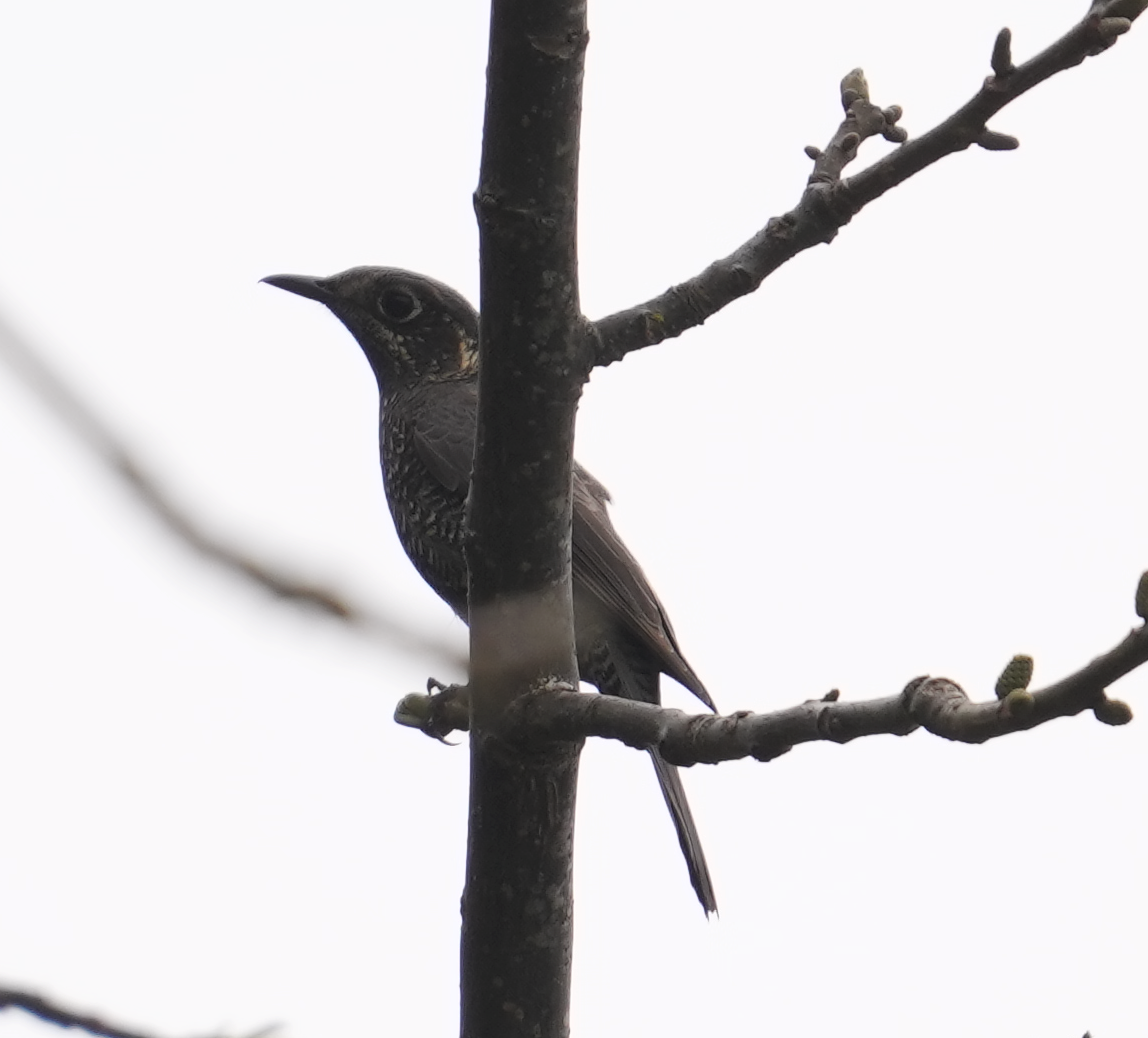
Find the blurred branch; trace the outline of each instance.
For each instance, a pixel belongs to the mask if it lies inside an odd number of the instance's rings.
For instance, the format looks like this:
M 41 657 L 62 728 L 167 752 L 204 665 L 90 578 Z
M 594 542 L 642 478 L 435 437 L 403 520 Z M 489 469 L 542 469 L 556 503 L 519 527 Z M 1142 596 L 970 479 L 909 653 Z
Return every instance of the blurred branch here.
M 389 615 L 355 604 L 339 591 L 300 581 L 269 564 L 211 534 L 176 503 L 157 478 L 149 472 L 97 412 L 44 361 L 33 344 L 0 316 L 0 354 L 49 409 L 99 456 L 106 466 L 131 488 L 137 500 L 177 538 L 204 557 L 252 581 L 276 597 L 297 602 L 382 639 L 410 653 L 431 656 L 465 667 L 465 660 L 457 650 L 438 639 L 428 637 Z
M 103 1038 L 155 1038 L 145 1033 L 129 1030 L 108 1023 L 96 1017 L 78 1013 L 64 1008 L 40 996 L 14 989 L 0 988 L 0 1010 L 19 1009 L 41 1020 L 65 1029 L 75 1028 Z M 278 1030 L 278 1024 L 253 1033 L 247 1038 L 265 1038 Z
M 987 150 L 1010 150 L 1019 146 L 1016 138 L 988 129 L 988 120 L 1021 95 L 1047 79 L 1111 47 L 1148 5 L 1148 0 L 1096 0 L 1082 20 L 1049 47 L 1019 67 L 1012 64 L 1010 30 L 999 32 L 990 57 L 991 74 L 971 100 L 929 132 L 905 144 L 907 133 L 898 125 L 902 112 L 898 105 L 881 109 L 870 101 L 867 83 L 859 68 L 841 82 L 841 102 L 847 115 L 824 150 L 809 145 L 805 151 L 815 164 L 798 205 L 783 216 L 771 218 L 763 229 L 728 256 L 711 264 L 705 271 L 646 302 L 596 321 L 596 365 L 607 365 L 623 358 L 627 353 L 675 337 L 700 324 L 734 300 L 755 291 L 769 274 L 804 250 L 831 241 L 862 207 L 942 158 L 976 144 Z M 901 146 L 849 179 L 841 179 L 844 168 L 856 158 L 862 141 L 878 134 Z
M 39 1019 L 63 1028 L 76 1028 L 104 1038 L 152 1038 L 152 1036 L 111 1025 L 95 1017 L 81 1014 L 61 1007 L 40 996 L 15 990 L 0 988 L 0 1010 L 13 1008 L 20 1009 Z
M 1107 697 L 1106 687 L 1148 661 L 1148 624 L 1142 624 L 1112 649 L 1071 675 L 1036 692 L 1026 689 L 1032 661 L 1019 656 L 1006 667 L 996 687 L 997 700 L 973 702 L 958 684 L 944 678 L 916 677 L 899 695 L 858 702 L 841 701 L 836 689 L 821 699 L 762 715 L 743 710 L 729 715 L 699 715 L 606 695 L 586 694 L 560 682 L 514 700 L 508 724 L 529 741 L 576 740 L 591 737 L 615 739 L 639 749 L 657 748 L 668 763 L 684 766 L 747 758 L 770 761 L 802 743 L 825 741 L 844 743 L 860 737 L 883 734 L 907 735 L 921 727 L 944 739 L 976 744 L 1089 710 L 1104 724 L 1123 725 L 1133 718 L 1128 704 Z M 434 695 L 405 695 L 396 709 L 396 721 L 440 739 L 453 730 L 466 730 L 469 721 L 464 689 L 454 685 Z M 1148 574 L 1144 575 L 1137 601 L 1138 611 L 1148 614 Z

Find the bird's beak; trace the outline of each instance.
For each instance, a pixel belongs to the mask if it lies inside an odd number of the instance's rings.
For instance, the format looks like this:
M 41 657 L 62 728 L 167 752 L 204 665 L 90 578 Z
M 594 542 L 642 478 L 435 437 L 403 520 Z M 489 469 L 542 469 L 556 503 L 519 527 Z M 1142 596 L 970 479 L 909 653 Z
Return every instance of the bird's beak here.
M 282 274 L 271 275 L 261 279 L 262 282 L 284 290 L 326 304 L 333 300 L 334 295 L 327 286 L 324 279 L 301 275 Z

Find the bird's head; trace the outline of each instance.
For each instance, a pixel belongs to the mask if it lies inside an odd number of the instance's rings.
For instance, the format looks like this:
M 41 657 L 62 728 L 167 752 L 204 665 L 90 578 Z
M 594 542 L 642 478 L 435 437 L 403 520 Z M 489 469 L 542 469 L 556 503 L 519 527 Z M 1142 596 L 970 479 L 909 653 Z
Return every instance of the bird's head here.
M 361 266 L 324 278 L 295 275 L 271 275 L 262 280 L 268 284 L 323 303 L 340 319 L 359 343 L 374 370 L 381 392 L 422 381 L 476 377 L 477 367 L 478 315 L 468 301 L 453 289 L 430 278 L 401 269 Z

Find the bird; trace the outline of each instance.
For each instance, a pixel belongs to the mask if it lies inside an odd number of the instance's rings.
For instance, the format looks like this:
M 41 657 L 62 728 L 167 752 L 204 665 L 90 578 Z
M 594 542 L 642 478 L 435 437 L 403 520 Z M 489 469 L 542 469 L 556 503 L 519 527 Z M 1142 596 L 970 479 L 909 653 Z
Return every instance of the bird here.
M 479 345 L 479 315 L 463 295 L 431 277 L 396 268 L 359 266 L 325 278 L 280 273 L 262 279 L 266 284 L 324 304 L 356 339 L 376 376 L 380 398 L 380 453 L 386 499 L 402 546 L 420 576 L 466 622 L 468 577 L 464 550 L 465 516 L 477 424 Z M 608 513 L 609 492 L 577 462 L 573 468 L 572 579 L 576 650 L 580 678 L 606 694 L 658 705 L 661 674 L 669 675 L 714 711 L 712 697 L 682 653 L 670 620 L 640 567 L 615 530 Z M 690 881 L 707 916 L 718 911 L 713 883 L 678 769 L 652 748 L 648 749 L 687 865 Z

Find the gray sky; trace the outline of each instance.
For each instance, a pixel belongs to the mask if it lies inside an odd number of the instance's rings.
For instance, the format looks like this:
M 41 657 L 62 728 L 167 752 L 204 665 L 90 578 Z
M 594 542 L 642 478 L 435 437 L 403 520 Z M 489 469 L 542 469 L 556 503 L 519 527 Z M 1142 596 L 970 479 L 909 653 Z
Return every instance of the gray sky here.
M 1112 50 L 1033 92 L 993 124 L 1022 140 L 1018 153 L 956 155 L 870 207 L 831 246 L 804 255 L 703 328 L 594 375 L 580 415 L 578 457 L 614 491 L 616 522 L 669 609 L 686 653 L 724 710 L 780 708 L 838 686 L 848 698 L 891 694 L 918 673 L 946 674 L 981 699 L 1013 653 L 1032 653 L 1042 684 L 1106 651 L 1136 622 L 1131 595 L 1148 558 L 1144 456 L 1143 197 L 1145 25 Z M 399 695 L 460 674 L 440 660 L 397 652 L 264 597 L 175 544 L 5 370 L 0 370 L 4 648 L 0 977 L 170 1036 L 283 1021 L 291 1038 L 347 1034 L 450 1034 L 457 1026 L 457 928 L 465 834 L 466 748 L 445 749 L 390 722 Z M 463 647 L 466 633 L 410 569 L 389 525 L 377 469 L 373 380 L 351 337 L 320 307 L 256 284 L 270 272 L 327 274 L 361 262 L 411 266 L 477 296 L 477 244 L 471 204 L 480 141 L 486 14 L 479 4 L 109 3 L 24 3 L 6 13 L 0 83 L 5 104 L 0 202 L 0 304 L 207 522 L 299 573 L 329 581 Z M 802 748 L 775 762 L 692 769 L 685 778 L 716 881 L 722 917 L 704 922 L 646 759 L 617 745 L 592 744 L 584 754 L 577 851 L 576 1035 L 1002 1036 L 1144 1035 L 1148 852 L 1145 724 L 1112 730 L 1085 716 L 976 749 L 924 736 Z M 825 142 L 838 122 L 837 81 L 861 64 L 879 104 L 902 104 L 910 134 L 930 128 L 979 86 L 997 29 L 1011 25 L 1018 60 L 1046 45 L 1083 12 L 1084 1 L 921 3 L 686 4 L 624 2 L 592 5 L 584 131 L 581 271 L 585 312 L 598 317 L 691 275 L 797 201 L 810 165 L 801 147 Z M 1140 710 L 1148 681 L 1141 673 L 1113 689 Z M 38 1024 L 0 1016 L 1 1038 L 41 1034 Z

